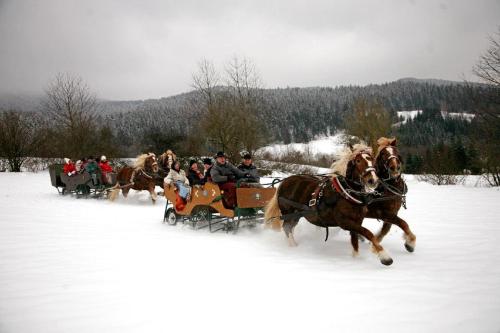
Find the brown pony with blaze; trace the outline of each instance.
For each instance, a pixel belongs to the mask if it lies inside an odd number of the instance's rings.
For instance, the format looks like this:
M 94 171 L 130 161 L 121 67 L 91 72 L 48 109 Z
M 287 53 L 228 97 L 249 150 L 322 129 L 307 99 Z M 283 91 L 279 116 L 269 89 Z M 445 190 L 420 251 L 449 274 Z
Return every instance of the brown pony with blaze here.
M 377 239 L 380 243 L 390 229 L 392 224 L 396 225 L 404 231 L 405 247 L 409 252 L 413 252 L 416 245 L 416 237 L 410 229 L 406 221 L 397 216 L 403 202 L 406 191 L 406 184 L 401 176 L 402 164 L 402 160 L 397 147 L 395 138 L 390 139 L 383 137 L 377 141 L 379 146 L 377 155 L 375 161 L 376 170 L 381 182 L 377 190 L 382 193 L 382 200 L 371 203 L 368 207 L 367 218 L 374 218 L 384 221 L 383 226 L 377 235 Z
M 322 227 L 340 227 L 351 232 L 351 243 L 354 250 L 353 255 L 357 254 L 359 249 L 357 233 L 372 241 L 372 249 L 378 256 L 382 264 L 387 265 L 392 264 L 392 260 L 372 233 L 361 225 L 367 211 L 367 206 L 361 202 L 354 202 L 334 187 L 338 179 L 327 177 L 320 177 L 308 175 L 294 175 L 283 180 L 273 197 L 266 207 L 265 214 L 265 219 L 273 228 L 278 230 L 283 229 L 291 247 L 297 245 L 293 235 L 293 231 L 299 220 L 303 216 L 312 224 Z M 378 186 L 378 179 L 373 169 L 371 150 L 365 146 L 357 145 L 351 150 L 345 152 L 340 160 L 333 166 L 334 170 L 345 176 L 346 185 L 359 193 L 366 193 L 366 191 L 372 191 Z M 320 192 L 322 193 L 319 200 L 315 199 L 311 208 L 312 195 Z
M 117 183 L 111 190 L 109 197 L 110 201 L 114 201 L 118 195 L 121 188 L 124 197 L 127 197 L 129 190 L 132 189 L 139 191 L 146 190 L 150 193 L 153 204 L 156 202 L 157 196 L 155 192 L 155 175 L 159 169 L 155 153 L 141 154 L 137 157 L 133 167 L 125 167 L 118 171 L 117 178 Z

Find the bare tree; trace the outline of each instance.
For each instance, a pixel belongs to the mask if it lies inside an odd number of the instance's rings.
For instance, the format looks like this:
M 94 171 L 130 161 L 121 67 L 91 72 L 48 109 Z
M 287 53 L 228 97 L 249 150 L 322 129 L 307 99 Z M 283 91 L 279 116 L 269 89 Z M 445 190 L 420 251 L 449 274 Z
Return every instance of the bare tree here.
M 472 136 L 480 156 L 482 166 L 484 171 L 483 175 L 487 182 L 492 186 L 500 186 L 500 157 L 498 153 L 498 148 L 500 144 L 500 42 L 500 28 L 494 37 L 489 36 L 490 46 L 485 53 L 481 55 L 476 65 L 473 69 L 474 73 L 483 81 L 492 85 L 490 88 L 481 90 L 479 94 L 473 94 L 472 97 L 476 102 L 477 107 L 476 114 L 472 129 Z
M 364 99 L 360 99 L 355 102 L 351 115 L 350 113 L 346 118 L 346 131 L 348 135 L 354 136 L 362 140 L 372 147 L 375 153 L 377 148 L 377 140 L 382 136 L 387 136 L 391 129 L 391 117 L 388 111 L 380 103 L 371 101 L 370 102 Z
M 473 69 L 474 74 L 484 81 L 500 87 L 500 26 L 498 31 L 495 35 L 497 36 L 489 36 L 490 46 L 485 53 L 480 56 L 479 60 Z
M 82 78 L 66 73 L 59 73 L 55 78 L 48 86 L 46 90 L 46 98 L 43 104 L 45 111 L 53 118 L 58 136 L 61 140 L 60 152 L 69 155 L 84 154 L 92 150 L 93 142 L 92 136 L 96 128 L 96 98 Z
M 226 65 L 223 80 L 212 63 L 204 60 L 199 63 L 197 73 L 193 75 L 193 85 L 202 95 L 204 112 L 200 118 L 202 131 L 208 140 L 209 150 L 218 149 L 224 150 L 231 156 L 236 156 L 241 149 L 253 152 L 264 140 L 264 130 L 257 116 L 258 110 L 259 83 L 260 79 L 254 65 L 247 59 L 240 60 L 235 57 Z M 220 87 L 221 82 L 226 84 Z
M 28 114 L 23 114 L 12 110 L 10 111 L 0 113 L 0 156 L 8 160 L 10 172 L 20 172 L 23 164 L 30 155 L 34 153 L 41 139 L 40 133 L 38 133 L 37 128 L 34 122 L 30 121 Z
M 220 83 L 220 76 L 215 68 L 214 64 L 206 59 L 202 59 L 198 64 L 198 71 L 192 76 L 193 80 L 193 87 L 202 94 L 202 96 L 205 102 L 205 106 L 208 110 L 213 107 L 216 101 L 216 93 L 215 89 Z

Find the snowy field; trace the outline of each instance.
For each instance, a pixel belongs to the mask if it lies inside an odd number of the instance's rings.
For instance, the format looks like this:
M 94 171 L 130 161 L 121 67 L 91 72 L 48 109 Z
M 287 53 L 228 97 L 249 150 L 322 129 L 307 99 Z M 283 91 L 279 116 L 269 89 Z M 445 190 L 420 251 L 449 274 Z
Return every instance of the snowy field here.
M 299 247 L 289 249 L 283 234 L 259 228 L 242 230 L 237 235 L 193 230 L 181 225 L 172 227 L 161 223 L 165 202 L 163 198 L 153 207 L 147 193 L 134 193 L 113 203 L 103 200 L 62 197 L 51 187 L 48 172 L 18 174 L 0 172 L 0 332 L 219 332 L 500 332 L 500 193 L 498 189 L 463 186 L 435 186 L 418 182 L 409 176 L 408 209 L 401 212 L 417 236 L 416 252 L 410 254 L 404 249 L 401 230 L 393 228 L 382 244 L 395 260 L 392 266 L 381 265 L 366 243 L 361 243 L 360 257 L 352 258 L 348 234 L 341 230 L 332 231 L 328 242 L 324 242 L 324 232 L 303 221 L 298 225 L 296 235 Z M 372 230 L 378 230 L 380 223 L 372 220 L 364 223 Z

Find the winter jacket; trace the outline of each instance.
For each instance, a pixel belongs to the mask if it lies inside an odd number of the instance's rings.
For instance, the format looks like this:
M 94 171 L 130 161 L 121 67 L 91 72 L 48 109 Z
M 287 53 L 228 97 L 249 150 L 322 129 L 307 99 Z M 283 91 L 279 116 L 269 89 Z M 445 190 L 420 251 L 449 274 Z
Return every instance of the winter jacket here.
M 228 181 L 234 181 L 239 178 L 243 178 L 246 174 L 240 170 L 230 163 L 226 162 L 225 164 L 221 164 L 217 163 L 212 167 L 210 174 L 213 182 L 218 183 L 224 183 Z
M 201 172 L 197 172 L 191 169 L 189 169 L 187 177 L 189 181 L 190 186 L 203 184 L 203 178 L 201 178 L 198 176 L 202 173 Z
M 68 174 L 66 175 L 70 176 L 77 173 L 76 172 L 75 164 L 71 163 L 65 163 L 63 169 L 63 173 Z
M 250 176 L 251 177 L 246 177 L 250 182 L 254 182 L 259 183 L 260 181 L 260 177 L 258 174 L 257 168 L 252 164 L 248 166 L 242 163 L 242 164 L 239 165 L 238 168 L 239 169 L 246 174 L 249 174 Z
M 92 174 L 98 172 L 99 168 L 98 164 L 94 161 L 90 162 L 88 162 L 85 166 L 85 171 L 86 171 L 90 174 Z
M 108 161 L 104 161 L 106 162 L 100 162 L 99 165 L 100 168 L 103 173 L 106 173 L 113 172 L 113 170 L 111 166 L 109 165 Z
M 208 182 L 212 182 L 211 171 L 213 166 L 209 166 L 211 167 L 207 169 L 204 172 L 204 177 L 201 181 L 201 184 L 204 184 Z
M 183 182 L 186 186 L 189 186 L 189 181 L 183 169 L 178 172 L 174 169 L 170 169 L 168 176 L 164 178 L 164 182 L 169 185 L 174 184 L 175 184 L 175 182 L 179 181 Z

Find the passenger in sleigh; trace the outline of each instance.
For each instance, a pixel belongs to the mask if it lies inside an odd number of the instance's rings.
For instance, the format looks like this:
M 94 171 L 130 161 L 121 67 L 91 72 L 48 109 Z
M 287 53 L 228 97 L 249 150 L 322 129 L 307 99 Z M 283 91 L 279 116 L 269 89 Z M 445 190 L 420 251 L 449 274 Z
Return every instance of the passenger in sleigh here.
M 100 161 L 98 165 L 100 169 L 102 174 L 101 178 L 104 184 L 111 184 L 112 182 L 111 175 L 109 174 L 113 172 L 113 170 L 111 166 L 110 166 L 108 161 L 105 155 L 101 155 Z
M 89 156 L 87 159 L 87 164 L 86 162 L 84 170 L 90 174 L 92 179 L 92 184 L 97 185 L 101 183 L 100 177 L 99 176 L 101 171 L 98 165 L 93 156 Z
M 221 151 L 216 154 L 216 163 L 212 168 L 210 173 L 213 182 L 217 183 L 221 191 L 223 191 L 223 203 L 226 208 L 230 209 L 234 209 L 236 206 L 236 183 L 237 179 L 244 178 L 246 174 L 227 161 L 225 153 Z
M 176 195 L 177 199 L 175 204 L 176 210 L 180 211 L 184 209 L 186 202 L 190 200 L 190 193 L 191 189 L 189 185 L 189 181 L 185 174 L 184 170 L 181 170 L 179 161 L 175 161 L 172 168 L 168 174 L 164 179 L 164 183 L 166 187 L 175 186 L 176 188 Z
M 260 183 L 260 177 L 258 174 L 258 170 L 252 162 L 252 157 L 249 153 L 245 153 L 242 158 L 242 162 L 238 167 L 241 171 L 245 173 L 247 175 L 242 180 L 248 187 L 261 188 L 262 186 Z
M 200 185 L 204 184 L 203 181 L 204 176 L 202 172 L 198 170 L 198 165 L 196 161 L 197 160 L 190 160 L 189 164 L 189 168 L 187 177 L 189 181 L 190 186 Z
M 74 164 L 71 159 L 67 158 L 64 158 L 65 163 L 63 167 L 63 173 L 69 176 L 70 177 L 76 174 L 77 172 Z

